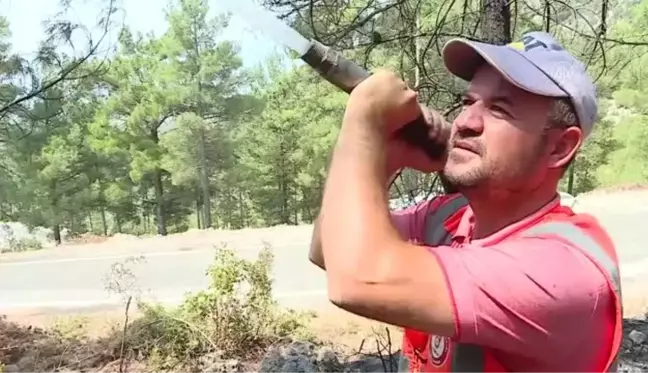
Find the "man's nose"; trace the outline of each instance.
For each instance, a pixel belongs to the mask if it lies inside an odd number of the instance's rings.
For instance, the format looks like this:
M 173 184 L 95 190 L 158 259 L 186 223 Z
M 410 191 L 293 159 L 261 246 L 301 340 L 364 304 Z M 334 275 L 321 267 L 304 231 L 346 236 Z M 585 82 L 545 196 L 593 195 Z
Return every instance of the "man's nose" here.
M 458 132 L 471 132 L 477 134 L 482 134 L 484 127 L 484 114 L 484 106 L 481 101 L 477 101 L 469 106 L 466 106 L 461 114 L 457 117 L 456 124 Z

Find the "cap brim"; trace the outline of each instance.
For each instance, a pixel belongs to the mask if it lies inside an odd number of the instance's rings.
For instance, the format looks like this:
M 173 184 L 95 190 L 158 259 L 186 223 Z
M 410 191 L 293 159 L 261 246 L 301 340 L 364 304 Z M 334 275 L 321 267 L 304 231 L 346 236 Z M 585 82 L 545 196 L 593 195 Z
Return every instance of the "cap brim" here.
M 556 97 L 569 97 L 569 95 L 532 63 L 519 53 L 510 47 L 458 39 L 452 39 L 443 48 L 443 57 L 446 68 L 454 75 L 466 81 L 470 81 L 478 69 L 486 62 L 501 73 L 507 80 L 521 89 L 543 96 Z

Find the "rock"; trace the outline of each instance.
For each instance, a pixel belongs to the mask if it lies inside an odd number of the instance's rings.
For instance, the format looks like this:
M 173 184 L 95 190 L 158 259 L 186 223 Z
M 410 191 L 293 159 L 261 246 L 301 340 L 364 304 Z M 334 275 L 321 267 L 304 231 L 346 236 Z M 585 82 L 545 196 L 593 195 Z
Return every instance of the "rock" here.
M 15 364 L 9 364 L 11 365 L 6 365 L 4 368 L 4 372 L 9 373 L 11 373 L 20 372 L 20 368 Z
M 345 372 L 363 373 L 366 372 L 396 372 L 398 367 L 398 362 L 400 354 L 400 350 L 391 354 L 383 354 L 382 358 L 379 354 L 364 354 L 351 358 L 345 365 Z
M 300 372 L 304 373 L 337 372 L 381 372 L 385 370 L 385 364 L 387 364 L 387 371 L 395 371 L 398 357 L 398 352 L 393 356 L 392 369 L 389 370 L 389 361 L 383 361 L 379 356 L 360 354 L 356 354 L 352 357 L 336 351 L 332 347 L 318 345 L 308 342 L 293 342 L 287 345 L 274 347 L 267 352 L 260 365 L 259 372 Z M 389 355 L 382 358 L 389 360 Z
M 335 372 L 340 371 L 341 367 L 342 367 L 337 355 L 333 349 L 329 347 L 321 347 L 317 353 L 316 363 L 318 367 L 320 372 Z
M 234 372 L 238 372 L 242 371 L 242 365 L 240 361 L 236 359 L 227 359 L 223 358 L 223 351 L 216 351 L 204 355 L 199 358 L 199 363 L 203 371 L 209 372 L 226 373 Z
M 635 344 L 641 344 L 645 342 L 648 336 L 644 333 L 636 330 L 633 330 L 629 333 L 628 338 Z
M 617 370 L 618 373 L 643 373 L 644 369 L 642 367 L 632 366 L 621 364 L 620 364 Z
M 618 371 L 625 373 L 643 372 L 648 371 L 648 321 L 644 318 L 636 318 L 632 319 L 624 319 L 624 338 L 620 354 Z
M 262 372 L 298 372 L 302 373 L 311 372 L 334 372 L 339 371 L 342 367 L 338 356 L 330 347 L 318 346 L 310 342 L 296 341 L 284 346 L 275 346 L 268 351 L 261 362 L 259 370 Z
M 215 362 L 222 361 L 223 359 L 223 352 L 221 351 L 215 351 L 203 355 L 201 356 L 200 357 L 198 362 L 202 365 L 209 365 Z
M 386 354 L 380 356 L 369 354 L 356 355 L 352 358 L 338 353 L 332 348 L 311 343 L 298 341 L 269 349 L 262 360 L 259 368 L 259 372 L 298 372 L 302 373 L 329 372 L 361 372 L 396 371 L 399 352 L 395 351 L 392 355 Z M 636 373 L 648 371 L 648 320 L 644 319 L 625 319 L 623 327 L 624 333 L 624 339 L 619 358 L 618 372 L 627 373 Z
M 241 372 L 242 370 L 242 365 L 239 360 L 233 359 L 229 359 L 227 360 L 223 360 L 212 363 L 206 370 L 208 372 L 222 373 Z
M 36 359 L 36 358 L 28 354 L 23 357 L 18 361 L 16 365 L 18 366 L 18 371 L 22 372 L 33 371 L 35 370 L 37 360 Z

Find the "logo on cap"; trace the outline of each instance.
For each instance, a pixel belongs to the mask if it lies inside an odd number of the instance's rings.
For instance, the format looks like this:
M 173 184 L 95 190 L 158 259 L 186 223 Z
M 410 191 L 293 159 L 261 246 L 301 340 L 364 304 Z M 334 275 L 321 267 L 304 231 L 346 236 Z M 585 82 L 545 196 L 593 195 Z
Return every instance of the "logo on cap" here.
M 525 48 L 524 43 L 521 41 L 517 41 L 519 42 L 513 42 L 506 45 L 509 47 L 515 49 L 519 51 L 523 51 Z
M 561 51 L 565 49 L 551 39 L 549 45 L 535 37 L 532 35 L 528 34 L 524 35 L 520 41 L 514 42 L 507 44 L 508 47 L 515 49 L 519 51 L 523 51 L 527 52 L 538 47 L 542 47 L 548 50 Z

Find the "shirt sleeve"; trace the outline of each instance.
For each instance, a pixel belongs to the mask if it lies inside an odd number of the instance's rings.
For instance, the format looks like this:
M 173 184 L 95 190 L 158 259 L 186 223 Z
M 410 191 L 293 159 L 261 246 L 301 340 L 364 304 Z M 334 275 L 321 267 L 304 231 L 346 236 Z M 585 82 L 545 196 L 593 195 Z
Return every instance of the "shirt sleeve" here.
M 457 326 L 456 341 L 487 346 L 502 352 L 530 358 L 542 356 L 565 356 L 564 351 L 573 351 L 577 348 L 581 356 L 594 356 L 601 351 L 588 351 L 604 345 L 609 326 L 606 318 L 610 317 L 610 302 L 614 301 L 605 276 L 598 267 L 580 250 L 562 241 L 545 238 L 512 238 L 493 246 L 482 247 L 475 245 L 468 245 L 458 248 L 443 246 L 427 248 L 437 257 L 445 273 L 448 287 L 455 304 L 455 319 Z

